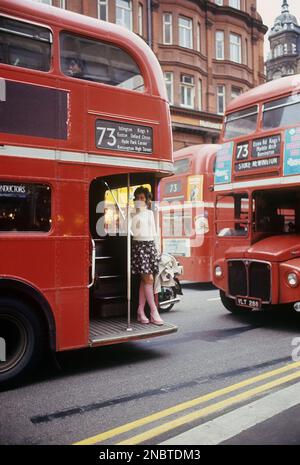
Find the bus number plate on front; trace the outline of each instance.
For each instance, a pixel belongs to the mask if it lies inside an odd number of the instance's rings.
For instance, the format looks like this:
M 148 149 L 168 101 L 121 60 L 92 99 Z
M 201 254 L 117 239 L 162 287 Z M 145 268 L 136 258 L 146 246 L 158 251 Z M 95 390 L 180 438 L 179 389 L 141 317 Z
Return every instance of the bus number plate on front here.
M 103 149 L 126 152 L 131 152 L 143 154 L 152 154 L 153 150 L 153 131 L 152 127 L 135 125 L 119 122 L 96 119 L 96 147 L 99 149 Z
M 237 296 L 236 299 L 236 305 L 242 307 L 248 308 L 254 310 L 260 310 L 262 304 L 261 299 Z

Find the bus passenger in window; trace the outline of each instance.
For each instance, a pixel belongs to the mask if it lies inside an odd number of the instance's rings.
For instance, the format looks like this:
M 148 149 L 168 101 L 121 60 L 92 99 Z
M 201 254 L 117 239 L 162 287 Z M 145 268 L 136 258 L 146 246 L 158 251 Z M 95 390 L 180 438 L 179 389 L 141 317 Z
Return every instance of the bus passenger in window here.
M 132 247 L 132 273 L 140 275 L 141 279 L 139 293 L 139 304 L 137 316 L 138 321 L 144 324 L 153 323 L 157 325 L 163 325 L 164 323 L 160 316 L 155 302 L 153 285 L 154 283 L 154 274 L 158 273 L 159 254 L 157 245 L 158 239 L 153 211 L 151 209 L 151 201 L 152 197 L 150 191 L 146 188 L 141 186 L 136 189 L 134 193 L 134 199 L 136 212 L 132 219 L 131 228 L 133 234 Z M 144 309 L 147 300 L 150 308 L 150 320 L 146 317 Z
M 76 59 L 72 59 L 69 64 L 68 66 L 67 73 L 70 76 L 74 77 L 79 78 L 83 77 L 83 67 L 82 63 L 78 60 Z

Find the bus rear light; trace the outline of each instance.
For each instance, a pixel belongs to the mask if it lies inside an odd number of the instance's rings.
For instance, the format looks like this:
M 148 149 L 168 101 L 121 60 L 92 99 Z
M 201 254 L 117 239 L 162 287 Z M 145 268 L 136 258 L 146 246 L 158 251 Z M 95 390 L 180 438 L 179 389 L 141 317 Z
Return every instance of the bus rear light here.
M 293 288 L 298 287 L 299 283 L 299 279 L 297 274 L 294 272 L 287 274 L 287 282 L 289 286 Z

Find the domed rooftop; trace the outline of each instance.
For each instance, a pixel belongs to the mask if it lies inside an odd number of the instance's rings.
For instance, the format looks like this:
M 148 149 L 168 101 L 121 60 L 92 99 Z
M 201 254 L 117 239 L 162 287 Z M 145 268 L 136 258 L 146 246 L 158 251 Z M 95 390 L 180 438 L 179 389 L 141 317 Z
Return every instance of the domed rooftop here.
M 274 26 L 271 28 L 271 32 L 270 35 L 272 35 L 287 29 L 293 30 L 295 26 L 298 27 L 298 22 L 296 16 L 292 15 L 289 10 L 289 5 L 287 0 L 283 0 L 282 9 L 281 13 L 275 20 Z

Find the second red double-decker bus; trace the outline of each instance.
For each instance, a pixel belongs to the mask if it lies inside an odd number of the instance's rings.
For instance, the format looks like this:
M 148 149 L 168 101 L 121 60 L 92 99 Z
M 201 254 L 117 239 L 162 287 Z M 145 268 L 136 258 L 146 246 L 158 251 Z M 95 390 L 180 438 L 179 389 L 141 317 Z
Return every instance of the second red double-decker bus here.
M 229 106 L 226 114 L 222 138 L 223 144 L 217 155 L 214 190 L 216 196 L 214 266 L 214 283 L 220 289 L 222 301 L 226 308 L 232 312 L 240 311 L 244 309 L 257 310 L 283 304 L 293 305 L 297 311 L 300 306 L 300 108 L 300 74 L 270 82 L 248 92 L 233 101 Z M 222 208 L 225 203 L 227 208 Z
M 156 199 L 159 179 L 173 171 L 170 115 L 164 81 L 160 66 L 153 52 L 139 37 L 115 25 L 26 0 L 2 0 L 0 4 L 0 324 L 0 384 L 17 380 L 36 365 L 44 348 L 50 347 L 53 352 L 110 344 L 162 335 L 176 331 L 177 327 L 166 323 L 162 326 L 142 325 L 134 321 L 135 305 L 131 305 L 130 232 L 126 219 L 129 215 L 132 186 L 147 184 Z M 116 195 L 126 191 L 125 209 Z
M 213 174 L 217 151 L 220 146 L 211 144 L 193 146 L 182 149 L 174 153 L 174 163 L 175 175 L 165 179 L 160 183 L 160 192 L 162 223 L 161 233 L 163 251 L 180 258 L 180 262 L 184 268 L 183 280 L 195 282 L 212 282 L 212 248 L 214 239 L 213 190 Z

